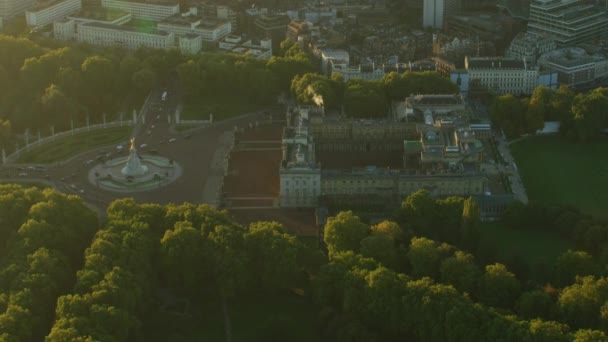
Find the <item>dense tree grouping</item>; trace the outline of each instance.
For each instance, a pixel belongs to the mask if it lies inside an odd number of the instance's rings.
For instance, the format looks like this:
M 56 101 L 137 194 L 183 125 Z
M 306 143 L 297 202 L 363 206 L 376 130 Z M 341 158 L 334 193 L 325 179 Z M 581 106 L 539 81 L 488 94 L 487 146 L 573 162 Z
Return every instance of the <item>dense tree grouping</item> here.
M 128 52 L 122 49 L 95 50 L 85 45 L 76 45 L 58 48 L 44 48 L 26 39 L 0 36 L 0 48 L 3 52 L 0 58 L 0 88 L 4 90 L 0 96 L 0 120 L 9 120 L 14 130 L 21 132 L 25 129 L 48 129 L 52 124 L 59 131 L 70 127 L 70 120 L 82 126 L 88 114 L 90 122 L 101 122 L 103 114 L 107 113 L 107 120 L 115 118 L 116 112 L 121 109 L 127 110 L 129 105 L 140 103 L 155 83 L 169 74 L 171 69 L 183 59 L 177 51 L 149 50 L 140 50 L 136 52 Z
M 322 103 L 329 108 L 338 109 L 343 107 L 344 111 L 348 116 L 358 118 L 385 118 L 391 101 L 402 101 L 409 96 L 419 94 L 458 94 L 458 87 L 448 79 L 441 77 L 437 72 L 406 72 L 402 74 L 392 72 L 385 75 L 382 80 L 374 81 L 369 81 L 361 79 L 354 79 L 344 82 L 341 75 L 335 73 L 330 77 L 312 73 L 297 75 L 292 79 L 291 86 L 292 95 L 301 103 L 310 104 L 318 104 Z
M 508 136 L 517 136 L 528 133 L 532 134 L 544 127 L 544 121 L 557 121 L 561 122 L 560 131 L 561 136 L 573 141 L 588 141 L 598 139 L 602 133 L 602 129 L 608 127 L 608 116 L 604 109 L 608 104 L 608 88 L 597 88 L 587 93 L 576 94 L 565 86 L 561 86 L 557 91 L 544 86 L 539 86 L 529 98 L 518 99 L 512 95 L 503 95 L 495 98 L 490 109 L 490 113 L 495 123 L 502 127 Z
M 4 341 L 30 341 L 41 340 L 47 333 L 53 318 L 56 299 L 59 294 L 69 290 L 73 284 L 74 272 L 81 267 L 82 253 L 88 245 L 93 234 L 97 229 L 97 219 L 95 213 L 86 207 L 80 197 L 63 195 L 49 189 L 42 191 L 35 188 L 24 189 L 18 186 L 0 185 L 0 243 L 4 244 L 0 250 L 0 339 Z
M 139 109 L 143 100 L 152 88 L 159 84 L 167 84 L 177 78 L 185 98 L 189 101 L 198 99 L 227 98 L 249 103 L 266 104 L 273 103 L 279 93 L 288 87 L 294 75 L 313 71 L 312 62 L 299 46 L 287 43 L 282 44 L 282 55 L 273 57 L 268 61 L 258 60 L 250 56 L 216 52 L 205 53 L 195 56 L 183 55 L 177 50 L 140 49 L 133 51 L 117 48 L 104 49 L 81 44 L 74 44 L 67 47 L 49 48 L 40 46 L 30 40 L 0 35 L 0 90 L 0 144 L 7 145 L 15 133 L 22 133 L 25 129 L 49 131 L 52 125 L 56 132 L 70 128 L 72 122 L 77 126 L 82 126 L 88 118 L 90 123 L 100 123 L 104 118 L 116 121 L 118 112 L 130 113 L 131 109 Z
M 159 298 L 175 296 L 199 300 L 254 295 L 298 288 L 319 306 L 319 336 L 332 341 L 379 341 L 408 339 L 429 341 L 490 340 L 517 341 L 601 341 L 607 338 L 608 277 L 597 260 L 603 258 L 607 226 L 568 208 L 553 209 L 519 205 L 509 207 L 504 223 L 516 226 L 520 220 L 528 222 L 519 229 L 552 229 L 555 233 L 571 236 L 579 250 L 564 252 L 545 275 L 522 271 L 488 256 L 475 257 L 482 245 L 479 240 L 479 209 L 474 200 L 457 198 L 433 199 L 422 190 L 406 198 L 392 221 L 367 224 L 351 212 L 342 212 L 330 218 L 324 228 L 324 238 L 327 254 L 287 233 L 286 228 L 275 222 L 259 222 L 244 226 L 234 222 L 226 211 L 219 211 L 206 205 L 175 205 L 137 204 L 131 199 L 116 200 L 107 210 L 107 222 L 92 238 L 98 226 L 95 216 L 78 197 L 61 195 L 51 190 L 27 189 L 13 185 L 0 187 L 1 241 L 6 244 L 0 251 L 0 328 L 3 340 L 40 340 L 45 336 L 48 341 L 134 341 L 150 339 L 146 324 L 163 303 Z M 188 339 L 188 327 L 172 335 L 175 340 Z
M 158 289 L 170 289 L 176 294 L 194 297 L 207 295 L 228 297 L 255 289 L 275 290 L 293 287 L 302 279 L 304 266 L 314 266 L 318 258 L 294 237 L 285 233 L 285 229 L 277 223 L 256 223 L 246 228 L 231 221 L 225 212 L 220 212 L 206 205 L 137 205 L 131 198 L 114 202 L 108 209 L 108 221 L 104 229 L 100 230 L 85 254 L 85 265 L 79 272 L 74 292 L 58 298 L 55 322 L 48 336 L 49 341 L 72 341 L 85 340 L 122 341 L 141 340 L 144 336 L 142 318 L 157 305 L 153 299 Z

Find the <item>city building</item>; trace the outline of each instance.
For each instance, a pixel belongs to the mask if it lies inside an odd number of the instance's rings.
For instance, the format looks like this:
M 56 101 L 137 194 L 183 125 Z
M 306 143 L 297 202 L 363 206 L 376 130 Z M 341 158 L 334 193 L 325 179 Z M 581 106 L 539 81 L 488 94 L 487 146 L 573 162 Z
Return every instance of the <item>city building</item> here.
M 219 48 L 225 50 L 238 54 L 247 54 L 257 59 L 270 59 L 272 56 L 272 42 L 269 38 L 261 39 L 257 41 L 250 39 L 243 39 L 241 36 L 229 35 L 219 42 Z
M 133 27 L 112 25 L 92 22 L 77 25 L 77 37 L 78 41 L 101 46 L 118 46 L 129 49 L 136 49 L 143 47 L 162 49 L 168 49 L 174 47 L 175 36 L 173 33 L 161 32 L 141 32 Z
M 546 53 L 539 58 L 539 65 L 547 69 L 557 72 L 558 82 L 563 85 L 574 86 L 589 83 L 595 81 L 596 79 L 608 77 L 608 60 L 605 55 L 597 53 L 592 55 L 587 53 L 584 49 L 571 47 L 557 50 Z
M 524 59 L 532 65 L 536 64 L 539 57 L 545 53 L 556 49 L 555 41 L 551 38 L 534 35 L 525 32 L 521 32 L 513 39 L 510 46 L 505 52 L 505 57 L 515 59 L 522 60 Z
M 228 21 L 231 23 L 231 27 L 232 31 L 236 31 L 238 28 L 238 22 L 237 13 L 227 6 L 217 6 L 216 11 L 216 18 L 219 20 L 224 21 Z
M 541 72 L 538 66 L 532 66 L 524 60 L 508 59 L 509 58 L 467 57 L 465 60 L 465 69 L 455 70 L 450 73 L 450 77 L 452 81 L 459 86 L 461 94 L 468 95 L 469 89 L 472 81 L 477 82 L 481 86 L 496 94 L 530 95 L 537 86 L 544 85 L 554 89 L 558 87 L 557 72 Z
M 256 16 L 254 25 L 258 34 L 262 35 L 264 37 L 268 37 L 272 40 L 273 44 L 273 49 L 278 50 L 282 41 L 286 39 L 286 34 L 287 26 L 291 20 L 287 15 L 283 14 L 262 14 Z
M 370 65 L 349 66 L 349 65 L 341 61 L 329 60 L 330 70 L 330 74 L 336 73 L 342 76 L 343 81 L 347 82 L 352 79 L 356 79 L 357 78 L 367 80 L 379 80 L 383 78 L 385 74 L 384 66 L 380 66 L 376 67 L 374 64 Z
M 77 38 L 76 24 L 75 20 L 67 18 L 63 18 L 53 22 L 53 35 L 56 40 L 61 40 L 65 41 L 72 40 L 76 40 Z
M 12 18 L 18 15 L 22 15 L 29 9 L 35 6 L 35 0 L 0 0 L 0 18 L 4 19 L 4 20 Z
M 606 33 L 608 26 L 608 17 L 604 12 L 599 10 L 591 3 L 580 0 L 534 0 L 530 6 L 528 27 L 527 32 L 534 35 L 543 36 L 549 36 L 555 39 L 557 47 L 569 47 L 591 42 L 598 41 L 601 35 Z
M 187 34 L 185 35 L 181 35 L 177 37 L 180 50 L 182 53 L 191 54 L 193 55 L 198 53 L 202 50 L 203 46 L 203 41 L 201 35 L 191 34 Z
M 87 10 L 67 16 L 68 19 L 74 20 L 76 24 L 79 24 L 91 22 L 95 22 L 104 24 L 117 25 L 121 25 L 126 24 L 132 20 L 132 14 L 122 11 L 100 8 L 93 11 Z
M 37 2 L 34 7 L 25 12 L 26 20 L 26 24 L 29 26 L 44 26 L 52 23 L 57 20 L 77 12 L 81 10 L 82 6 L 81 0 L 45 0 L 47 1 Z
M 189 12 L 171 17 L 163 20 L 157 23 L 157 30 L 164 32 L 170 32 L 179 35 L 193 34 L 201 36 L 201 38 L 204 44 L 216 43 L 221 39 L 230 34 L 231 30 L 231 21 L 220 21 L 216 19 L 212 19 L 204 18 L 198 15 L 196 9 L 192 8 Z
M 321 62 L 321 69 L 322 73 L 326 75 L 330 75 L 331 71 L 330 61 L 333 61 L 334 63 L 341 64 L 350 65 L 350 57 L 348 52 L 344 50 L 336 49 L 325 48 L 321 48 L 316 51 L 316 55 L 320 56 Z
M 423 28 L 429 28 L 442 29 L 444 20 L 446 0 L 423 0 Z
M 165 1 L 123 0 L 101 0 L 101 6 L 105 8 L 124 11 L 124 12 L 131 13 L 135 19 L 142 19 L 155 21 L 159 21 L 180 13 L 180 8 L 178 2 L 169 0 Z
M 435 196 L 466 196 L 483 194 L 488 182 L 487 177 L 479 171 L 479 163 L 485 159 L 483 141 L 468 124 L 465 117 L 461 116 L 464 102 L 460 95 L 433 95 L 427 99 L 425 94 L 408 100 L 413 113 L 407 122 L 389 118 L 380 120 L 361 120 L 327 116 L 321 107 L 289 107 L 286 116 L 287 124 L 283 133 L 283 158 L 280 168 L 280 205 L 284 207 L 309 207 L 338 205 L 388 206 L 397 206 L 408 195 L 423 188 Z M 342 157 L 352 155 L 353 160 L 358 160 L 362 154 L 386 154 L 396 156 L 397 160 L 393 160 L 394 167 L 379 165 L 343 167 L 326 166 L 333 161 L 326 159 L 328 151 L 330 157 L 338 154 Z

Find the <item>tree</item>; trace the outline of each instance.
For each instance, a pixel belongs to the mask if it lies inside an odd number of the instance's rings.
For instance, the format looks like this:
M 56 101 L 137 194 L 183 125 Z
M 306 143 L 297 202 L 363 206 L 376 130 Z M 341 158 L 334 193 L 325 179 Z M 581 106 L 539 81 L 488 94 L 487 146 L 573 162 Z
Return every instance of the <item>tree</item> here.
M 189 225 L 188 222 L 178 222 L 173 230 L 167 230 L 160 242 L 161 260 L 161 264 L 164 272 L 168 277 L 171 284 L 191 293 L 195 293 L 199 291 L 204 278 L 210 273 L 208 269 L 208 262 L 205 257 L 205 247 L 201 233 Z
M 434 226 L 434 213 L 436 213 L 436 201 L 424 190 L 419 190 L 408 196 L 402 203 L 401 208 L 397 213 L 397 221 L 401 227 L 412 229 L 414 232 L 426 235 L 424 232 Z
M 132 76 L 132 83 L 133 85 L 140 95 L 145 95 L 151 90 L 154 85 L 156 81 L 156 76 L 155 72 L 149 69 L 145 68 L 135 72 Z
M 579 276 L 596 275 L 598 271 L 598 268 L 591 255 L 583 251 L 575 251 L 569 250 L 562 254 L 557 260 L 555 265 L 554 276 L 555 281 L 558 286 L 565 286 L 569 284 L 572 284 L 576 277 Z
M 375 259 L 385 266 L 391 268 L 396 268 L 398 262 L 397 255 L 397 251 L 394 240 L 392 237 L 382 234 L 375 234 L 377 235 L 372 235 L 365 238 L 361 241 L 361 254 L 366 257 L 370 257 Z
M 525 115 L 525 129 L 526 133 L 533 134 L 540 130 L 544 127 L 545 115 L 547 109 L 543 102 L 530 102 L 527 108 L 527 111 Z
M 485 272 L 481 279 L 479 296 L 481 301 L 486 304 L 491 306 L 508 309 L 512 307 L 520 292 L 520 286 L 519 282 L 512 273 L 508 271 L 504 265 L 498 263 L 485 266 Z
M 368 235 L 369 231 L 368 226 L 361 222 L 359 217 L 353 215 L 352 211 L 347 211 L 345 212 L 341 212 L 337 215 L 328 219 L 324 229 L 324 241 L 327 246 L 330 258 L 339 252 L 346 251 L 352 251 L 357 252 L 359 249 L 361 241 Z
M 336 108 L 338 105 L 338 94 L 336 94 L 336 89 L 338 88 L 331 79 L 321 75 L 313 73 L 307 73 L 300 76 L 296 75 L 291 82 L 291 89 L 292 93 L 300 103 L 309 104 L 315 104 L 329 108 Z
M 411 275 L 418 278 L 420 277 L 429 276 L 435 279 L 439 279 L 439 269 L 443 258 L 444 258 L 448 255 L 450 248 L 448 245 L 441 245 L 431 240 L 421 237 L 421 238 L 412 238 L 407 254 L 407 258 L 411 267 Z
M 249 227 L 249 231 L 244 234 L 243 238 L 245 248 L 249 262 L 249 270 L 261 288 L 266 289 L 271 289 L 284 288 L 294 284 L 291 283 L 300 269 L 297 264 L 297 258 L 299 250 L 299 244 L 295 237 L 287 234 L 284 227 L 280 224 L 276 222 L 258 222 L 252 223 Z
M 479 268 L 475 263 L 473 255 L 460 251 L 456 251 L 453 256 L 442 261 L 440 268 L 441 281 L 445 283 L 453 285 L 456 289 L 474 296 L 477 292 L 477 285 L 481 276 L 481 272 Z
M 571 337 L 567 335 L 568 329 L 566 325 L 555 322 L 538 320 L 539 319 L 535 319 L 530 322 L 530 331 L 533 336 L 535 341 L 544 341 L 551 342 L 555 341 L 566 342 L 571 341 Z
M 58 86 L 51 84 L 44 92 L 41 99 L 42 108 L 45 116 L 40 118 L 39 126 L 41 122 L 46 126 L 56 123 L 64 122 L 64 125 L 72 119 L 76 119 L 77 109 L 76 105 L 73 100 L 66 96 L 62 90 Z
M 508 136 L 518 136 L 526 132 L 527 122 L 526 123 L 525 113 L 527 112 L 525 103 L 523 101 L 516 98 L 510 94 L 499 96 L 493 101 L 490 111 L 490 116 L 495 123 L 500 127 L 502 127 Z
M 392 239 L 397 242 L 404 242 L 406 238 L 406 235 L 398 224 L 394 222 L 390 221 L 383 221 L 379 223 L 370 227 L 370 231 L 372 235 L 384 235 Z
M 608 88 L 596 88 L 586 95 L 582 94 L 578 94 L 574 99 L 572 107 L 572 112 L 574 115 L 574 126 L 578 139 L 583 141 L 587 141 L 595 139 L 600 135 L 601 129 L 608 126 L 608 117 L 604 110 L 608 104 Z
M 346 113 L 351 117 L 360 118 L 385 118 L 388 108 L 388 103 L 384 91 L 380 82 L 372 81 L 367 81 L 360 79 L 355 79 L 347 81 L 344 97 L 344 105 Z
M 525 318 L 530 319 L 536 318 L 549 319 L 553 316 L 555 306 L 554 301 L 547 292 L 539 290 L 531 290 L 533 291 L 524 292 L 517 301 L 515 305 L 516 311 L 518 314 Z
M 468 250 L 476 250 L 477 248 L 480 236 L 479 228 L 481 223 L 480 210 L 476 201 L 471 197 L 464 201 L 462 216 L 462 221 L 460 229 L 460 246 Z
M 602 306 L 608 299 L 608 279 L 604 278 L 597 279 L 592 276 L 576 277 L 576 283 L 563 289 L 558 299 L 558 308 L 564 321 L 574 328 L 594 328 L 598 326 L 600 321 L 600 310 Z
M 576 332 L 574 336 L 574 342 L 598 342 L 607 341 L 608 337 L 604 332 L 596 330 L 585 329 L 581 329 L 577 331 Z

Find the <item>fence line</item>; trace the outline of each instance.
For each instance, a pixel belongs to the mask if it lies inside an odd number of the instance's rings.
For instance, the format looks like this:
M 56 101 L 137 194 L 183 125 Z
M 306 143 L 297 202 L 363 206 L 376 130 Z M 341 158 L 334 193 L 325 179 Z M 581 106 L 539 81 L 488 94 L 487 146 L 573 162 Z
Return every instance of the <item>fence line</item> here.
M 45 144 L 56 140 L 60 138 L 73 135 L 78 133 L 107 128 L 119 127 L 128 126 L 133 126 L 133 120 L 125 120 L 123 121 L 116 121 L 103 124 L 103 123 L 76 128 L 72 130 L 62 132 L 34 141 L 23 147 L 17 150 L 11 154 L 6 157 L 6 163 L 15 162 L 22 153 L 27 152 L 31 149 Z

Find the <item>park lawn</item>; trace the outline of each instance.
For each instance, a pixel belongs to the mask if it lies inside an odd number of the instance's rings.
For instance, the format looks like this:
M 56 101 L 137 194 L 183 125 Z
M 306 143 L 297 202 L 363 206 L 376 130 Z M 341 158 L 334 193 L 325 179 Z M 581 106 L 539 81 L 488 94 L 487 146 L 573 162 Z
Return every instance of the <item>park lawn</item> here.
M 534 137 L 517 142 L 511 145 L 512 154 L 516 161 L 530 201 L 538 203 L 560 205 L 568 204 L 578 207 L 584 212 L 599 217 L 608 218 L 607 206 L 608 202 L 608 142 L 574 143 L 561 140 L 556 136 L 550 137 Z
M 33 148 L 28 152 L 23 153 L 17 160 L 18 163 L 50 163 L 65 160 L 80 153 L 85 152 L 94 148 L 115 144 L 123 141 L 127 141 L 131 133 L 132 128 L 128 126 L 116 127 L 80 133 L 70 136 L 61 137 L 52 142 Z
M 500 222 L 485 222 L 481 224 L 480 235 L 480 244 L 496 251 L 498 257 L 507 259 L 513 256 L 521 257 L 528 265 L 532 265 L 537 261 L 543 260 L 553 264 L 557 257 L 572 247 L 570 242 L 556 234 L 555 235 L 545 231 L 535 230 L 516 229 L 508 228 Z
M 264 108 L 267 106 L 247 102 L 233 98 L 199 98 L 185 103 L 181 115 L 181 119 L 186 120 L 209 120 L 209 113 L 213 113 L 213 121 L 219 121 L 235 117 L 240 115 L 250 113 Z

